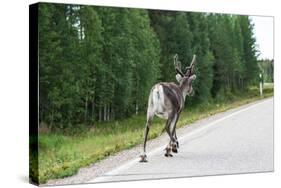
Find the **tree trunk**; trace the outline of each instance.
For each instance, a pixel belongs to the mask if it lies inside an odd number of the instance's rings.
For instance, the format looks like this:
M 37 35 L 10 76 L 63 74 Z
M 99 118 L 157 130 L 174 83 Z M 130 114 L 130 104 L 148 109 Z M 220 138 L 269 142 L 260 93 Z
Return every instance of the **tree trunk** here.
M 106 109 L 106 105 L 104 105 L 104 110 L 103 108 L 104 113 L 103 116 L 103 120 L 106 121 L 106 113 L 107 113 Z
M 230 79 L 228 74 L 227 79 L 227 86 L 229 90 L 230 88 Z
M 107 121 L 111 120 L 110 119 L 110 111 L 111 105 L 109 103 L 107 111 Z
M 232 76 L 232 89 L 235 90 L 236 86 L 236 84 L 235 73 L 233 73 Z
M 114 119 L 113 114 L 113 104 L 111 105 L 110 114 L 110 119 L 113 120 Z
M 135 111 L 136 115 L 138 115 L 139 108 L 138 103 L 136 100 Z
M 85 104 L 85 108 L 84 121 L 87 122 L 87 118 L 88 108 L 88 98 L 86 95 Z
M 99 106 L 99 122 L 103 121 L 102 120 L 102 108 L 103 107 Z
M 111 107 L 111 113 L 110 111 L 111 115 L 111 120 L 114 120 L 114 110 L 112 106 Z
M 54 118 L 54 108 L 52 108 L 51 117 L 50 126 L 52 129 Z
M 94 120 L 95 109 L 94 100 L 94 98 L 92 102 L 92 107 L 91 120 Z
M 240 79 L 238 75 L 237 80 L 238 89 L 240 89 Z

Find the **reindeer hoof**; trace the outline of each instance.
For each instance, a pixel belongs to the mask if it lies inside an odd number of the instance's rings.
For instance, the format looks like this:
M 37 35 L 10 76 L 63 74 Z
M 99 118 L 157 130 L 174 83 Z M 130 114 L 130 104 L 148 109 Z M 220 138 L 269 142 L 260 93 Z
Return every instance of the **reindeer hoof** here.
M 164 153 L 165 157 L 172 157 L 174 156 L 170 153 L 165 153 L 165 155 Z
M 177 148 L 172 148 L 172 152 L 177 153 L 178 153 L 178 152 Z
M 165 153 L 165 157 L 173 157 L 173 155 L 169 153 Z
M 165 148 L 166 151 L 165 156 L 166 157 L 173 157 L 172 153 L 171 155 L 171 150 L 173 150 L 169 147 Z
M 149 162 L 147 160 L 147 156 L 145 155 L 141 155 L 140 158 L 141 158 L 139 162 Z

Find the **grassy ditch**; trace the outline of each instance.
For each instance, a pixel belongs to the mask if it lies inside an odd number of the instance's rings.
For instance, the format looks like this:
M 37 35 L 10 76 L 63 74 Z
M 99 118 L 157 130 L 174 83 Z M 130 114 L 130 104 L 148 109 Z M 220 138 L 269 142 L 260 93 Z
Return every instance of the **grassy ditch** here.
M 124 149 L 130 148 L 143 142 L 143 134 L 145 122 L 145 115 L 139 115 L 124 120 L 97 124 L 93 127 L 88 129 L 82 133 L 69 134 L 61 132 L 59 133 L 40 133 L 39 140 L 39 150 L 38 157 L 39 164 L 38 168 L 39 182 L 44 183 L 50 179 L 61 178 L 75 174 L 79 168 L 84 167 L 90 164 L 105 158 L 110 155 Z M 249 92 L 238 95 L 234 95 L 219 102 L 212 102 L 199 105 L 195 108 L 187 108 L 181 115 L 177 127 L 181 127 L 194 122 L 198 120 L 223 111 L 264 98 L 269 97 L 273 95 L 273 87 L 269 87 L 264 90 L 264 96 L 260 97 L 257 88 L 252 88 Z M 150 139 L 157 137 L 161 132 L 164 126 L 164 121 L 158 118 L 154 118 L 152 127 L 150 131 L 149 138 Z

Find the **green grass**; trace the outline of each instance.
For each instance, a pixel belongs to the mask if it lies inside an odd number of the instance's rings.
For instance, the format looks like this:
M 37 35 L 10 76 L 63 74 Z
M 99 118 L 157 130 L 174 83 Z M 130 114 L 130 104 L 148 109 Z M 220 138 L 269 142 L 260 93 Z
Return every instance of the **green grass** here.
M 39 170 L 39 184 L 44 183 L 50 179 L 61 178 L 75 174 L 79 168 L 84 167 L 90 164 L 98 161 L 112 154 L 124 149 L 130 148 L 143 142 L 143 134 L 145 122 L 145 115 L 139 115 L 124 120 L 104 123 L 96 124 L 94 128 L 89 129 L 83 133 L 70 135 L 63 133 L 40 133 L 39 140 Z M 200 105 L 195 108 L 187 108 L 181 115 L 177 127 L 181 127 L 208 116 L 248 103 L 261 99 L 258 92 L 258 88 L 251 88 L 249 92 L 238 95 L 233 95 L 225 102 L 226 100 L 218 102 L 211 102 Z M 154 118 L 152 127 L 149 134 L 149 139 L 159 136 L 164 126 L 165 121 L 158 118 Z M 263 98 L 268 97 L 273 95 L 273 88 L 269 87 L 265 89 Z

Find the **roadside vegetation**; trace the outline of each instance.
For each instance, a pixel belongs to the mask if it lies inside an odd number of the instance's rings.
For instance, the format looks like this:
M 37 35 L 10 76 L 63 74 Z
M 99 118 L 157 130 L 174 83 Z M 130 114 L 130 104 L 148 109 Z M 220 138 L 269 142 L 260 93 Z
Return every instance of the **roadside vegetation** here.
M 75 5 L 40 3 L 39 8 L 39 66 L 40 70 L 39 77 L 39 120 L 41 124 L 45 124 L 51 129 L 74 129 L 80 125 L 91 125 L 97 122 L 121 120 L 145 111 L 147 106 L 147 100 L 151 87 L 158 82 L 174 82 L 176 73 L 173 62 L 173 57 L 177 53 L 184 69 L 189 64 L 194 53 L 197 57 L 195 69 L 196 79 L 192 87 L 197 93 L 191 100 L 191 104 L 198 105 L 216 98 L 223 98 L 232 94 L 245 92 L 249 86 L 258 84 L 259 73 L 264 72 L 264 78 L 272 78 L 273 72 L 273 60 L 266 60 L 258 62 L 258 57 L 251 18 L 247 16 L 152 10 Z
M 143 132 L 146 118 L 144 113 L 119 121 L 98 123 L 91 127 L 87 127 L 83 126 L 83 131 L 77 127 L 77 129 L 60 131 L 49 133 L 44 130 L 46 132 L 41 132 L 39 138 L 39 183 L 45 183 L 48 179 L 63 178 L 75 174 L 79 168 L 87 166 L 121 150 L 130 148 L 143 142 Z M 232 95 L 222 100 L 202 104 L 195 107 L 191 107 L 187 106 L 186 110 L 182 112 L 177 127 L 187 126 L 195 121 L 223 111 L 264 98 L 269 97 L 273 95 L 273 88 L 267 85 L 267 87 L 264 91 L 264 96 L 260 98 L 258 88 L 254 87 L 247 92 L 236 95 Z M 153 123 L 149 137 L 151 139 L 159 136 L 162 131 L 165 122 L 159 118 L 155 117 Z

